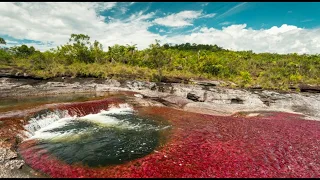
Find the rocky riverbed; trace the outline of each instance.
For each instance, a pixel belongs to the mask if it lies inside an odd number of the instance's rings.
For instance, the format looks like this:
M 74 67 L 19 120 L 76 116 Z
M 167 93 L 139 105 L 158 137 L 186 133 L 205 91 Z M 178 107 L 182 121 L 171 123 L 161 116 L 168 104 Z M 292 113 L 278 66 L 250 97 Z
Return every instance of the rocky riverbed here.
M 235 89 L 227 88 L 223 86 L 227 82 L 217 81 L 192 81 L 188 84 L 176 83 L 160 83 L 126 80 L 119 81 L 112 79 L 106 79 L 106 80 L 90 78 L 57 78 L 49 80 L 44 80 L 28 78 L 22 78 L 2 77 L 0 80 L 0 100 L 4 100 L 10 98 L 35 97 L 61 94 L 94 93 L 98 95 L 109 91 L 116 92 L 134 92 L 135 101 L 144 106 L 166 106 L 186 111 L 212 115 L 229 116 L 258 116 L 267 111 L 277 111 L 302 114 L 305 120 L 320 120 L 320 93 L 315 92 L 280 92 L 256 89 L 257 90 Z M 17 156 L 14 147 L 5 145 L 5 140 L 0 139 L 0 177 L 35 177 L 26 172 L 26 167 L 24 167 L 24 161 Z M 4 108 L 2 111 L 0 108 L 0 126 L 3 124 L 2 119 L 8 116 L 15 116 L 14 112 Z
M 188 84 L 174 83 L 160 83 L 126 80 L 128 81 L 119 81 L 112 79 L 105 80 L 89 78 L 57 78 L 53 80 L 21 79 L 9 78 L 0 78 L 0 98 L 12 97 L 35 96 L 54 94 L 62 94 L 88 92 L 95 92 L 97 93 L 109 91 L 130 91 L 140 93 L 136 96 L 144 99 L 155 100 L 165 105 L 189 111 L 208 114 L 223 115 L 230 115 L 242 111 L 278 111 L 303 114 L 307 118 L 320 119 L 320 93 L 302 92 L 280 92 L 265 90 L 256 90 L 234 89 L 222 87 L 221 84 L 225 84 L 225 82 L 219 81 L 192 81 Z

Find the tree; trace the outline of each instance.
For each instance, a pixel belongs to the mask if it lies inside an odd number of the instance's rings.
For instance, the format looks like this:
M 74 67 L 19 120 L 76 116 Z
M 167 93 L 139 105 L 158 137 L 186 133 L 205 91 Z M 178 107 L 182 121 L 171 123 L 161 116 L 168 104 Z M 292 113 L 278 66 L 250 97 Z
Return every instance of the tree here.
M 108 50 L 108 54 L 111 59 L 110 59 L 113 63 L 113 61 L 117 62 L 121 62 L 124 63 L 126 61 L 125 58 L 126 47 L 122 45 L 115 44 L 115 45 L 111 47 L 109 45 Z
M 164 49 L 169 49 L 170 48 L 170 44 L 166 43 L 163 45 Z
M 91 54 L 95 62 L 102 63 L 103 61 L 103 55 L 104 55 L 102 43 L 101 45 L 96 39 L 93 44 L 90 48 Z
M 89 39 L 90 41 L 90 37 L 88 35 L 80 34 L 71 34 L 71 38 L 70 36 L 69 42 L 74 42 L 74 45 L 79 44 L 83 46 L 86 44 L 90 44 Z
M 127 49 L 131 54 L 132 56 L 135 51 L 137 47 L 135 46 L 138 44 L 130 45 L 127 44 L 126 46 L 128 47 L 126 47 Z
M 155 44 L 151 44 L 149 47 L 149 59 L 154 67 L 158 70 L 159 81 L 161 82 L 162 78 L 162 70 L 164 66 L 168 63 L 168 59 L 165 54 L 164 52 L 164 48 L 160 46 L 160 42 L 159 40 L 155 40 Z
M 1 37 L 0 38 L 0 44 L 2 44 L 6 45 L 6 41 Z
M 69 42 L 73 42 L 72 46 L 76 54 L 75 54 L 77 59 L 83 62 L 87 63 L 91 63 L 95 60 L 90 57 L 90 52 L 88 47 L 90 44 L 89 39 L 90 41 L 90 37 L 88 35 L 80 34 L 71 34 L 71 39 L 70 37 Z
M 60 47 L 58 47 L 58 52 L 61 57 L 67 59 L 68 64 L 73 62 L 75 60 L 79 60 L 77 61 L 88 63 L 92 63 L 94 62 L 94 58 L 92 58 L 91 53 L 89 49 L 90 45 L 90 41 L 89 43 L 90 38 L 88 35 L 80 34 L 71 34 L 71 36 L 68 43 L 67 44 Z
M 128 59 L 130 59 L 130 63 L 133 64 L 133 57 L 135 52 L 137 48 L 136 45 L 138 44 L 130 45 L 127 44 L 126 47 L 127 52 L 131 53 L 130 54 L 130 58 Z
M 11 48 L 11 51 L 15 54 L 20 57 L 26 57 L 32 55 L 36 51 L 34 47 L 32 46 L 28 47 L 27 45 L 22 45 L 20 46 L 16 46 Z
M 32 54 L 29 58 L 32 65 L 32 69 L 37 70 L 41 70 L 45 69 L 48 65 L 49 64 L 50 64 L 46 58 L 45 58 L 44 54 L 39 51 L 36 51 L 36 52 Z

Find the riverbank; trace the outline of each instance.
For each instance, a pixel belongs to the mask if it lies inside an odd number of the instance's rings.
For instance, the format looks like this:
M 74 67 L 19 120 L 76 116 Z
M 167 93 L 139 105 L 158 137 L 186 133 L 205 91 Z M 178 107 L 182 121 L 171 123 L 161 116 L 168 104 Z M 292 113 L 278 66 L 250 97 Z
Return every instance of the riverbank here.
M 257 89 L 251 89 L 229 88 L 225 85 L 230 82 L 216 81 L 203 81 L 191 80 L 189 84 L 177 83 L 159 83 L 142 81 L 130 80 L 100 79 L 94 78 L 57 78 L 49 80 L 42 80 L 26 78 L 0 78 L 0 98 L 34 96 L 90 92 L 98 93 L 112 91 L 127 91 L 139 93 L 141 98 L 158 101 L 167 106 L 173 107 L 189 111 L 217 115 L 231 115 L 241 111 L 280 111 L 284 112 L 297 113 L 312 117 L 315 119 L 320 119 L 320 93 L 314 92 L 292 92 L 276 91 Z

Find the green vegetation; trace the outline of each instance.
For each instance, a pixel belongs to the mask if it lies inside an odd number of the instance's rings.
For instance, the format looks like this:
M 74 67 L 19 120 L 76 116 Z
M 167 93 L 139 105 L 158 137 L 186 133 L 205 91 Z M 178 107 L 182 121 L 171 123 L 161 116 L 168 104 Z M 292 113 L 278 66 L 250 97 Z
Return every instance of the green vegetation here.
M 0 44 L 6 44 L 6 41 L 2 38 L 0 36 Z
M 10 68 L 25 72 L 36 77 L 47 78 L 66 76 L 76 77 L 121 78 L 155 81 L 163 81 L 167 79 L 178 77 L 182 79 L 206 79 L 230 81 L 235 83 L 242 87 L 248 87 L 259 86 L 266 89 L 279 89 L 286 90 L 291 86 L 296 87 L 301 83 L 316 85 L 320 85 L 320 55 L 310 55 L 263 53 L 254 53 L 251 51 L 232 51 L 226 50 L 216 45 L 192 44 L 188 43 L 175 45 L 165 44 L 161 46 L 158 40 L 148 48 L 143 50 L 137 50 L 136 45 L 116 45 L 109 47 L 107 52 L 103 51 L 103 45 L 96 41 L 91 44 L 89 36 L 81 34 L 72 34 L 67 44 L 58 47 L 44 52 L 40 52 L 33 47 L 29 47 L 24 45 L 8 48 L 0 48 L 0 68 Z M 5 40 L 0 37 L 0 44 L 5 44 Z

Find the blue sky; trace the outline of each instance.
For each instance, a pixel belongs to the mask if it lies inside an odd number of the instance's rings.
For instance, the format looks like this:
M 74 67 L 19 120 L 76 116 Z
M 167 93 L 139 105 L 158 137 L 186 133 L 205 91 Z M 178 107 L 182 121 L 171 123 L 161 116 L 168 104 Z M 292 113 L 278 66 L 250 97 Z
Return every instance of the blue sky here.
M 299 53 L 307 53 L 314 54 L 320 52 L 320 2 L 314 2 L 133 2 L 112 2 L 74 3 L 70 2 L 48 3 L 42 2 L 24 3 L 0 2 L 0 19 L 4 22 L 0 23 L 0 35 L 8 42 L 7 46 L 12 46 L 22 44 L 32 45 L 41 50 L 47 50 L 66 43 L 71 33 L 81 33 L 88 34 L 92 40 L 97 40 L 102 43 L 105 49 L 109 46 L 116 44 L 137 44 L 139 49 L 147 48 L 155 39 L 159 39 L 163 43 L 183 43 L 188 42 L 193 43 L 216 44 L 225 48 L 235 50 L 252 50 L 256 52 Z
M 306 28 L 314 28 L 318 26 L 320 22 L 318 17 L 320 17 L 320 3 L 316 2 L 300 3 L 302 2 L 180 2 L 156 2 L 152 3 L 148 2 L 139 2 L 133 4 L 125 16 L 129 16 L 136 11 L 147 9 L 146 13 L 159 11 L 158 17 L 164 16 L 160 13 L 172 14 L 170 13 L 176 13 L 187 10 L 196 11 L 202 11 L 207 14 L 212 13 L 218 14 L 214 18 L 206 19 L 198 19 L 194 21 L 194 26 L 203 26 L 212 27 L 221 29 L 225 25 L 230 25 L 225 23 L 226 22 L 233 24 L 241 24 L 245 23 L 254 29 L 266 28 L 270 28 L 273 26 L 280 26 L 283 24 L 288 24 Z M 105 13 L 105 15 L 115 15 L 118 13 Z M 122 13 L 119 17 L 123 17 Z M 191 26 L 186 28 L 192 28 Z

